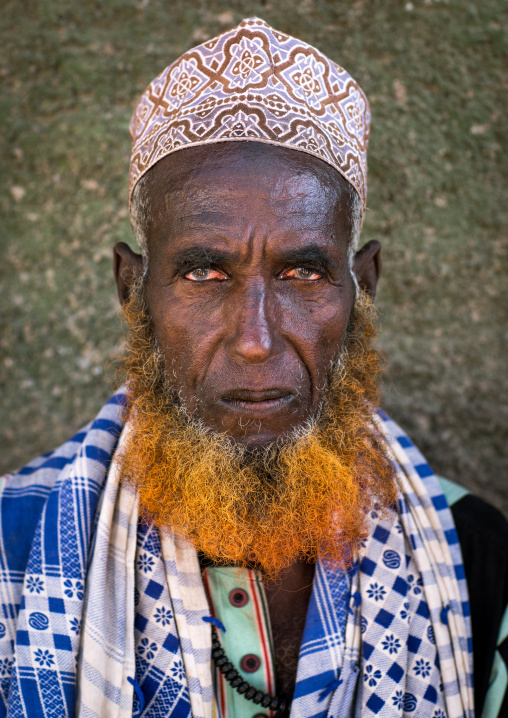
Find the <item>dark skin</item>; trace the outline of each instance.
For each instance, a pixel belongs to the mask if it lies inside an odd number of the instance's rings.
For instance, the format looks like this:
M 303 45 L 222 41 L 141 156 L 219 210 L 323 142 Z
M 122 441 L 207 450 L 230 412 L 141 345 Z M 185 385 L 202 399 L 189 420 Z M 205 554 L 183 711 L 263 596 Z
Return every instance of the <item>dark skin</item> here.
M 262 446 L 278 439 L 316 414 L 326 391 L 329 368 L 342 349 L 355 297 L 354 283 L 350 274 L 347 253 L 351 232 L 351 188 L 338 172 L 319 159 L 298 151 L 252 142 L 234 142 L 189 148 L 164 158 L 150 170 L 144 191 L 151 211 L 145 227 L 150 260 L 146 283 L 146 297 L 155 335 L 176 394 L 191 413 L 215 431 L 226 432 L 232 439 L 249 447 Z M 298 561 L 284 571 L 275 584 L 266 585 L 274 643 L 278 691 L 291 696 L 315 566 Z M 114 246 L 115 273 L 120 301 L 126 302 L 132 282 L 143 272 L 143 259 L 122 242 Z M 373 296 L 381 268 L 379 242 L 370 240 L 354 257 L 353 270 L 361 287 Z

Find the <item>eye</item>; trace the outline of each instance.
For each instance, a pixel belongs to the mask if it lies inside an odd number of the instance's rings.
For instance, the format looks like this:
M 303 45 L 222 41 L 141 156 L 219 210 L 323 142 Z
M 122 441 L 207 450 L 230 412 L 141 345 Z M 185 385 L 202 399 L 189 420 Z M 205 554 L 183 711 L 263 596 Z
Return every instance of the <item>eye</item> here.
M 311 268 L 307 267 L 296 267 L 286 271 L 281 274 L 283 279 L 294 279 L 316 281 L 322 279 L 323 275 L 315 270 Z
M 198 267 L 185 274 L 185 279 L 196 282 L 202 282 L 212 280 L 217 280 L 222 281 L 228 278 L 223 272 L 217 270 L 210 267 Z

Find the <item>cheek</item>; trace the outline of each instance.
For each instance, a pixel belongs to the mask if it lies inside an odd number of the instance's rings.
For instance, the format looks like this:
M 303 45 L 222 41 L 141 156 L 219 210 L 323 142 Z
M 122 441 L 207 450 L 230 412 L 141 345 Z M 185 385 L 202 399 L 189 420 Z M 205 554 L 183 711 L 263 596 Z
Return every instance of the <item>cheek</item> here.
M 354 301 L 354 287 L 351 291 L 349 289 L 340 289 L 322 298 L 300 301 L 297 306 L 288 303 L 283 310 L 283 331 L 298 348 L 304 361 L 312 374 L 319 376 L 327 373 L 331 362 L 337 358 L 345 341 L 349 321 Z
M 152 317 L 154 333 L 163 356 L 168 377 L 182 391 L 195 388 L 210 361 L 220 340 L 222 323 L 217 308 L 208 302 L 195 302 L 188 304 L 181 302 L 172 290 L 171 291 L 147 293 L 148 308 Z

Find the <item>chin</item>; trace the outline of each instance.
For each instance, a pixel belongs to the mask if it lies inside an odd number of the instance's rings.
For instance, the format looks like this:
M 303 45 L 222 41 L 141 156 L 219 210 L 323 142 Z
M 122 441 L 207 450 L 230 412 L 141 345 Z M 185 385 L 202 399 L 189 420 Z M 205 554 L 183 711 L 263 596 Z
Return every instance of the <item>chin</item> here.
M 251 451 L 262 450 L 279 441 L 284 435 L 282 434 L 273 434 L 259 434 L 241 437 L 234 437 L 233 441 L 237 444 Z
M 276 443 L 281 442 L 293 436 L 308 426 L 308 421 L 303 421 L 295 425 L 295 423 L 281 429 L 273 429 L 262 427 L 258 430 L 255 430 L 248 433 L 245 431 L 241 434 L 226 432 L 231 438 L 234 443 L 251 451 L 262 450 Z

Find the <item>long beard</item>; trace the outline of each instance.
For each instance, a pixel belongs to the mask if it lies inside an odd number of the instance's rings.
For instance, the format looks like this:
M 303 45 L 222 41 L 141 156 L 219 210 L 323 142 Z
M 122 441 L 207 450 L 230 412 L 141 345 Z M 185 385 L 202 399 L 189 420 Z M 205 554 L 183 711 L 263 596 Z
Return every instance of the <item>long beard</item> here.
M 223 435 L 212 432 L 190 416 L 174 401 L 174 391 L 165 374 L 162 357 L 156 346 L 141 286 L 134 289 L 124 311 L 130 329 L 123 366 L 128 378 L 130 401 L 127 411 L 132 433 L 119 458 L 123 480 L 137 489 L 144 518 L 155 522 L 160 531 L 169 531 L 188 540 L 215 563 L 256 567 L 272 578 L 297 559 L 314 561 L 319 557 L 339 566 L 347 566 L 367 533 L 370 511 L 388 512 L 396 497 L 393 466 L 385 451 L 385 444 L 372 422 L 372 409 L 378 401 L 377 381 L 381 366 L 380 356 L 371 346 L 375 333 L 373 304 L 362 292 L 357 299 L 340 362 L 330 373 L 327 397 L 318 417 L 277 443 L 252 452 Z

